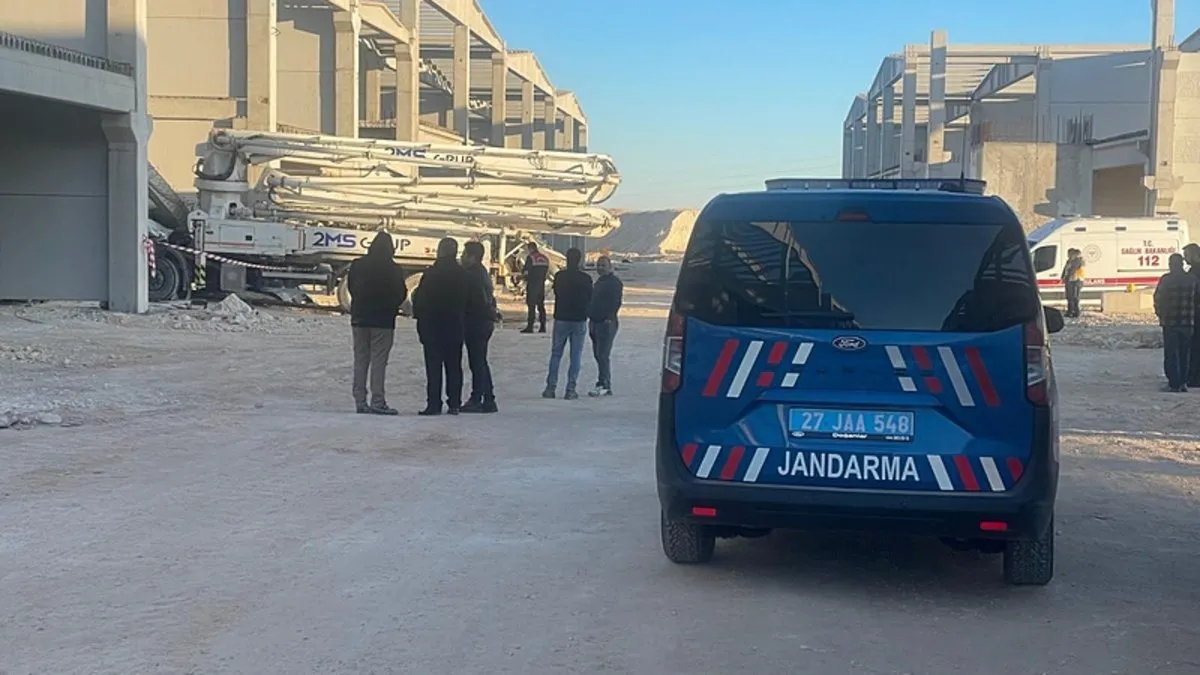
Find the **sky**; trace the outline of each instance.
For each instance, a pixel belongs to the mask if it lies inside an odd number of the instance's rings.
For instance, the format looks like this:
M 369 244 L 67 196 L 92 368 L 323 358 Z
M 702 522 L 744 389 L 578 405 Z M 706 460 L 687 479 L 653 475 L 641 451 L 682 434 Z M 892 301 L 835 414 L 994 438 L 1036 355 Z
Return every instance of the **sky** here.
M 934 28 L 947 29 L 950 43 L 1149 43 L 1151 30 L 1150 0 L 936 0 L 832 2 L 809 0 L 479 0 L 483 8 L 510 49 L 532 49 L 557 88 L 575 91 L 589 120 L 588 150 L 611 155 L 622 175 L 621 188 L 604 206 L 639 209 L 701 207 L 718 192 L 761 189 L 765 178 L 787 175 L 837 176 L 841 167 L 842 122 L 855 96 L 868 88 L 883 58 L 911 43 L 927 43 Z M 1200 27 L 1200 0 L 1177 0 L 1177 43 Z

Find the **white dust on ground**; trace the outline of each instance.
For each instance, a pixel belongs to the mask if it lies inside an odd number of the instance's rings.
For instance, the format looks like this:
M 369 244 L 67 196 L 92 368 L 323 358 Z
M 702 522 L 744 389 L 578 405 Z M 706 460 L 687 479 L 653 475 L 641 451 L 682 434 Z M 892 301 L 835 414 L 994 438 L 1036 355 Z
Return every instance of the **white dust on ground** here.
M 672 268 L 635 266 L 626 276 L 628 309 L 615 353 L 617 397 L 573 402 L 540 400 L 549 339 L 506 328 L 496 335 L 491 353 L 502 413 L 496 416 L 420 419 L 411 414 L 423 404 L 423 367 L 411 322 L 401 319 L 389 372 L 389 401 L 404 413 L 399 419 L 353 415 L 349 394 L 350 339 L 346 318 L 259 309 L 236 324 L 213 309 L 160 308 L 146 316 L 109 315 L 63 304 L 0 310 L 0 406 L 62 417 L 63 422 L 0 431 L 0 672 L 25 673 L 481 674 L 588 673 L 978 673 L 1051 672 L 1061 675 L 1200 672 L 1199 571 L 1200 395 L 1161 393 L 1161 353 L 1104 335 L 1154 329 L 1143 321 L 1085 318 L 1057 337 L 1054 355 L 1061 388 L 1063 476 L 1056 519 L 1058 576 L 1048 589 L 1003 588 L 996 559 L 949 552 L 935 542 L 777 534 L 764 539 L 720 543 L 712 566 L 672 567 L 659 552 L 652 458 L 662 329 Z M 589 359 L 580 381 L 595 376 Z

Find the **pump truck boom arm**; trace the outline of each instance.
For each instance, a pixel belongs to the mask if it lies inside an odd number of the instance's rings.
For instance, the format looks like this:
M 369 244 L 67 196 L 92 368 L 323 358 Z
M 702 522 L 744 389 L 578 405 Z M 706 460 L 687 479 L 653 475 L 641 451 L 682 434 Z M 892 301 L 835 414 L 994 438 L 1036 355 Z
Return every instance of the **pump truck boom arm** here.
M 443 227 L 516 230 L 599 236 L 618 224 L 617 218 L 597 206 L 613 195 L 621 180 L 611 157 L 596 154 L 418 143 L 280 133 L 215 129 L 198 149 L 196 180 L 201 210 L 214 217 L 279 219 L 308 224 L 344 223 L 354 226 L 405 230 Z M 250 167 L 269 165 L 252 190 L 249 181 Z

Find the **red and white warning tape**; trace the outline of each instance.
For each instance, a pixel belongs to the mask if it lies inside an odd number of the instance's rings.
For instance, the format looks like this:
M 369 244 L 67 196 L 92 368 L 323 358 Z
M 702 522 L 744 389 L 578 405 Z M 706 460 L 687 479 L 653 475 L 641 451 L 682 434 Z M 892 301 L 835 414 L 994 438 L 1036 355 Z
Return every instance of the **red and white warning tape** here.
M 157 241 L 147 238 L 145 240 L 148 252 L 148 259 L 152 274 L 155 268 L 155 258 L 153 249 L 156 244 L 185 253 L 191 254 L 196 257 L 198 265 L 202 266 L 210 259 L 222 263 L 254 269 L 284 271 L 288 271 L 293 268 L 286 266 L 274 266 L 245 262 L 205 252 L 197 249 L 169 243 L 164 241 Z

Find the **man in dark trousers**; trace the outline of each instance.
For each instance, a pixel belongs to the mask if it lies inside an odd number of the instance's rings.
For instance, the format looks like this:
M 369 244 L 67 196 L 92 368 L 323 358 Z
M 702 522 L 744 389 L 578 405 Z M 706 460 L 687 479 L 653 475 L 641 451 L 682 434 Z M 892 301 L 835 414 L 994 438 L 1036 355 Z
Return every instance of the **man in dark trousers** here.
M 1187 386 L 1200 388 L 1200 313 L 1197 313 L 1197 322 L 1194 328 L 1190 352 L 1190 364 L 1187 382 Z M 1200 245 L 1191 242 L 1182 249 L 1185 261 L 1189 266 L 1188 273 L 1200 282 Z
M 1077 318 L 1081 316 L 1081 298 L 1085 269 L 1081 251 L 1071 247 L 1067 252 L 1067 259 L 1061 277 L 1065 289 L 1067 306 L 1066 317 Z
M 385 393 L 386 368 L 394 340 L 395 320 L 401 306 L 408 296 L 403 273 L 394 260 L 394 244 L 390 233 L 379 232 L 370 244 L 367 254 L 352 263 L 348 273 L 348 286 L 351 296 L 351 319 L 354 359 L 352 392 L 358 414 L 395 415 L 399 413 L 387 404 Z M 367 392 L 368 376 L 370 383 L 370 400 Z
M 540 325 L 539 332 L 546 333 L 545 286 L 549 269 L 549 258 L 539 250 L 537 243 L 532 241 L 527 243 L 527 250 L 528 254 L 523 265 L 523 275 L 525 283 L 527 309 L 527 325 L 522 333 L 534 333 L 535 314 Z
M 544 398 L 555 398 L 561 363 L 564 351 L 569 343 L 570 351 L 567 385 L 564 398 L 570 400 L 578 399 L 577 382 L 581 366 L 583 345 L 587 331 L 587 322 L 593 282 L 589 274 L 581 269 L 582 253 L 579 249 L 571 248 L 566 253 L 566 269 L 556 272 L 552 285 L 555 296 L 553 338 Z
M 498 411 L 494 394 L 494 387 L 488 359 L 488 346 L 499 314 L 489 273 L 483 262 L 485 253 L 484 246 L 479 241 L 470 241 L 463 246 L 462 265 L 466 275 L 467 297 L 465 315 L 465 343 L 472 380 L 472 394 L 461 410 L 465 413 L 494 413 Z
M 413 312 L 420 341 L 423 347 L 427 381 L 427 407 L 418 414 L 426 416 L 440 415 L 443 411 L 442 402 L 443 373 L 445 378 L 445 401 L 450 415 L 458 414 L 461 408 L 463 380 L 462 360 L 464 337 L 464 324 L 467 301 L 467 276 L 457 259 L 459 242 L 447 236 L 439 242 L 435 264 L 424 272 L 413 299 Z
M 1164 372 L 1166 376 L 1168 390 L 1174 392 L 1187 391 L 1191 345 L 1197 312 L 1197 303 L 1200 299 L 1200 281 L 1185 271 L 1183 256 L 1177 253 L 1169 256 L 1169 271 L 1160 279 L 1154 293 L 1154 308 L 1162 328 L 1164 347 Z
M 623 282 L 615 275 L 611 259 L 607 256 L 602 256 L 597 259 L 596 267 L 599 277 L 594 285 L 588 313 L 589 323 L 589 335 L 591 339 L 598 371 L 597 384 L 588 395 L 595 397 L 612 395 L 611 353 L 618 327 L 618 314 L 623 300 Z

